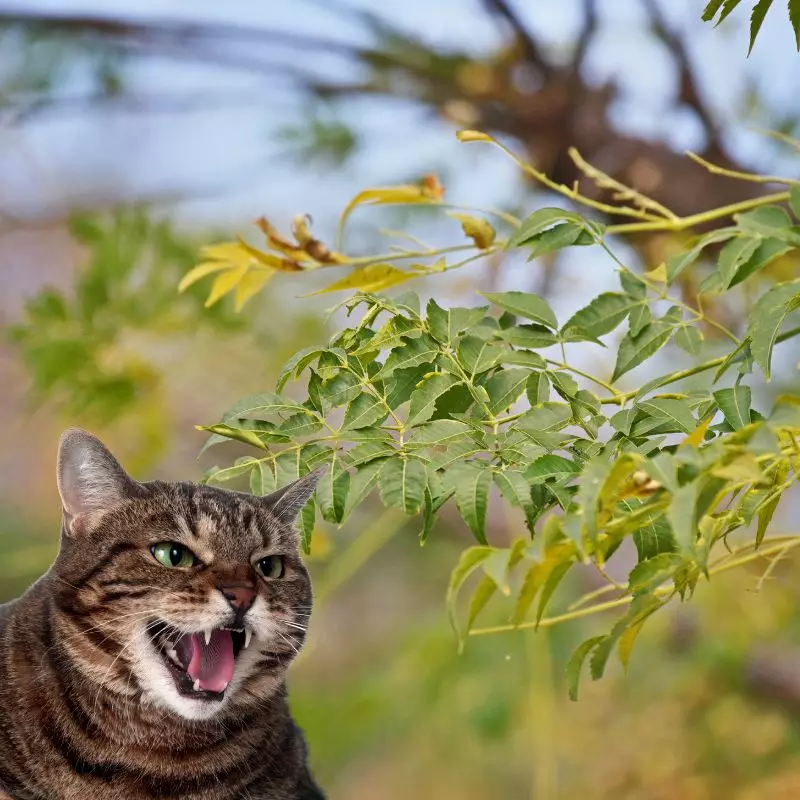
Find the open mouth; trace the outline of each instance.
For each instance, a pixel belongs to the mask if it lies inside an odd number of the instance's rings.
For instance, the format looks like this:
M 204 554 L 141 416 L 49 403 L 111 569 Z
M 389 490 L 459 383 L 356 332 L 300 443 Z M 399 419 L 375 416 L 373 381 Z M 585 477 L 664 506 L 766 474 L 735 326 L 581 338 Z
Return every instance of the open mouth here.
M 166 623 L 154 620 L 146 626 L 148 633 L 159 655 L 172 674 L 177 690 L 181 695 L 195 699 L 221 701 L 234 673 L 236 657 L 250 644 L 251 633 L 244 629 L 219 628 L 187 634 L 176 630 Z

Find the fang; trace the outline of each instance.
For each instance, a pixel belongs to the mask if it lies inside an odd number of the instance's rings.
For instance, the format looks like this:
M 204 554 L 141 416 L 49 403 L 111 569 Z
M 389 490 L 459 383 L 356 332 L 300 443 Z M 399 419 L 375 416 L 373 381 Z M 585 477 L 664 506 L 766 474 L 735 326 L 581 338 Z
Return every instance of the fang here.
M 211 638 L 212 633 L 211 630 L 208 630 L 204 631 L 205 644 L 208 646 L 210 644 Z
M 194 683 L 193 686 L 193 690 L 196 692 L 200 691 L 200 682 L 198 678 Z
M 245 636 L 244 649 L 247 649 L 250 643 L 252 634 L 250 630 L 246 628 L 245 632 Z

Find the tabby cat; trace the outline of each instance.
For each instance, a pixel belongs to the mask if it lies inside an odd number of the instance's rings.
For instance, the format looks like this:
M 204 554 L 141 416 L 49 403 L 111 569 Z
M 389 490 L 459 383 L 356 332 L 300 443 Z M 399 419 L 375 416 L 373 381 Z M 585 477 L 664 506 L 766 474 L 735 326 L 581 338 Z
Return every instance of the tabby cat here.
M 325 800 L 308 771 L 306 745 L 287 708 L 285 671 L 304 640 L 312 603 L 310 579 L 299 555 L 295 518 L 314 490 L 316 475 L 309 475 L 264 498 L 194 484 L 133 481 L 99 440 L 84 431 L 72 428 L 62 435 L 58 460 L 58 484 L 63 506 L 61 548 L 52 568 L 20 598 L 0 607 L 0 796 L 36 800 L 178 800 Z

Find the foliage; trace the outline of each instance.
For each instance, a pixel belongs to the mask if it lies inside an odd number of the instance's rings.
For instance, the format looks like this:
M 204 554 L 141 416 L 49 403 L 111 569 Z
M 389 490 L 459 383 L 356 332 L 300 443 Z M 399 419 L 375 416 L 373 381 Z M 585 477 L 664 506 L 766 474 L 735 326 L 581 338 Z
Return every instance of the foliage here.
M 78 215 L 69 224 L 74 241 L 88 252 L 87 262 L 78 272 L 71 292 L 49 287 L 27 303 L 24 320 L 9 332 L 25 359 L 33 379 L 34 400 L 53 399 L 73 417 L 84 418 L 88 416 L 103 422 L 120 416 L 136 402 L 155 397 L 160 377 L 140 347 L 131 346 L 132 333 L 142 331 L 149 335 L 185 329 L 187 319 L 196 320 L 204 299 L 201 293 L 193 291 L 176 303 L 173 287 L 195 258 L 197 243 L 178 234 L 168 222 L 155 220 L 142 208 L 117 211 L 104 216 Z M 222 308 L 205 317 L 204 324 L 241 329 L 246 322 Z
M 741 4 L 742 0 L 709 0 L 703 12 L 702 19 L 707 22 L 716 20 L 715 25 L 719 25 Z M 758 0 L 753 5 L 750 18 L 750 34 L 748 56 L 751 52 L 767 14 L 773 6 L 773 0 Z M 800 51 L 800 0 L 788 0 L 788 10 L 789 20 L 796 39 L 798 51 Z
M 547 626 L 610 608 L 624 611 L 608 633 L 583 642 L 568 663 L 568 681 L 574 697 L 584 661 L 599 679 L 614 648 L 625 665 L 644 621 L 674 598 L 690 599 L 699 579 L 770 554 L 778 558 L 800 542 L 799 537 L 765 537 L 777 503 L 796 478 L 799 457 L 800 397 L 783 396 L 764 414 L 752 405 L 758 370 L 769 380 L 775 344 L 800 335 L 800 328 L 786 328 L 786 320 L 800 305 L 800 280 L 779 283 L 762 293 L 749 311 L 746 328 L 738 336 L 703 310 L 703 300 L 757 284 L 764 266 L 800 245 L 800 199 L 797 181 L 736 173 L 732 178 L 783 183 L 789 189 L 683 219 L 583 162 L 584 173 L 601 186 L 614 188 L 617 206 L 599 202 L 517 163 L 549 188 L 589 208 L 630 219 L 606 226 L 570 210 L 544 207 L 522 221 L 493 210 L 512 230 L 500 239 L 485 217 L 458 214 L 471 245 L 353 258 L 314 239 L 301 217 L 291 243 L 262 220 L 267 252 L 240 241 L 218 245 L 206 255 L 227 254 L 224 267 L 203 264 L 188 274 L 185 284 L 222 269 L 211 288 L 210 302 L 237 288 L 248 275 L 290 260 L 293 272 L 351 266 L 349 274 L 323 290 L 360 289 L 340 306 L 353 321 L 326 343 L 297 352 L 282 369 L 275 391 L 249 396 L 228 409 L 219 423 L 201 427 L 212 434 L 207 446 L 232 438 L 261 452 L 208 472 L 207 481 L 224 481 L 249 473 L 252 491 L 262 493 L 311 470 L 326 467 L 315 497 L 301 516 L 305 545 L 309 546 L 317 508 L 324 519 L 340 525 L 376 487 L 384 505 L 420 517 L 420 539 L 424 545 L 444 504 L 453 503 L 478 543 L 464 552 L 451 577 L 447 603 L 459 637 L 525 627 Z M 544 297 L 520 291 L 482 293 L 484 306 L 447 308 L 409 292 L 389 298 L 378 291 L 427 273 L 450 270 L 490 252 L 523 250 L 532 259 L 573 246 L 596 246 L 613 259 L 621 283 L 560 322 Z M 733 223 L 701 235 L 650 273 L 638 274 L 616 257 L 614 234 L 686 229 L 733 215 Z M 565 615 L 545 616 L 559 585 L 577 564 L 592 564 L 608 582 L 604 589 L 578 600 Z M 490 543 L 486 518 L 493 485 L 506 503 L 519 509 L 528 532 L 506 548 Z M 421 185 L 365 190 L 345 210 L 342 223 L 356 206 L 367 203 L 443 203 L 441 187 L 430 177 Z M 656 375 L 638 388 L 625 391 L 621 379 L 672 344 L 699 360 L 693 366 Z M 616 362 L 611 377 L 594 375 L 568 361 L 565 346 L 578 343 L 584 349 L 616 346 Z M 674 294 L 676 279 L 714 246 L 716 264 L 700 285 L 695 305 Z M 513 598 L 509 625 L 475 630 L 475 620 L 496 593 Z M 637 561 L 624 586 L 607 578 L 606 564 L 627 540 L 635 546 Z M 457 595 L 472 574 L 481 573 L 464 621 L 460 621 Z M 753 524 L 756 538 L 731 550 L 730 534 Z M 723 353 L 708 358 L 705 331 L 712 331 L 726 342 Z M 289 381 L 301 381 L 306 393 L 298 400 L 284 393 Z M 494 142 L 483 133 L 462 130 L 460 140 Z M 627 321 L 628 330 L 615 341 L 602 341 Z M 467 249 L 472 255 L 450 264 L 447 257 Z M 594 602 L 608 591 L 618 595 L 607 602 Z M 404 270 L 389 262 L 410 261 L 415 265 Z

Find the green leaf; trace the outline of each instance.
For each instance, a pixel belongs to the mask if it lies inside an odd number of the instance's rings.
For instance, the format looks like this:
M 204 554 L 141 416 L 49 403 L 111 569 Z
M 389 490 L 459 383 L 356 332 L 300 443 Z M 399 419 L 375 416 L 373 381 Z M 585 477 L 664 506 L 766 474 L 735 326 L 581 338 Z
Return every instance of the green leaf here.
M 418 513 L 423 503 L 425 490 L 427 483 L 427 471 L 425 465 L 420 461 L 413 459 L 390 458 L 385 461 L 380 471 L 378 480 L 381 499 L 385 505 L 403 510 L 406 514 L 411 515 Z
M 638 627 L 653 613 L 661 607 L 661 602 L 655 597 L 651 595 L 640 595 L 634 599 L 627 611 L 615 624 L 610 634 L 603 639 L 595 648 L 590 659 L 590 667 L 592 678 L 596 681 L 603 676 L 608 659 L 614 646 L 625 633 L 632 628 Z
M 722 4 L 725 0 L 710 0 L 710 1 L 705 8 L 702 15 L 702 20 L 707 22 L 713 20 Z
M 521 508 L 525 515 L 526 525 L 530 533 L 533 534 L 538 512 L 532 498 L 531 486 L 519 471 L 512 469 L 507 469 L 500 472 L 494 472 L 494 480 L 506 501 L 513 506 Z
M 790 21 L 795 37 L 797 50 L 800 52 L 800 0 L 789 0 L 788 6 Z M 797 194 L 793 194 L 791 202 L 793 210 L 795 211 L 796 216 L 800 216 L 797 211 L 800 206 L 800 198 Z M 794 192 L 799 188 L 795 186 L 792 191 Z
M 771 377 L 770 371 L 772 352 L 780 328 L 787 315 L 794 309 L 796 300 L 800 294 L 800 280 L 775 285 L 761 296 L 755 304 L 750 314 L 750 322 L 746 334 L 750 342 L 750 348 L 753 358 L 761 368 L 768 382 Z
M 409 400 L 416 387 L 428 372 L 429 364 L 416 367 L 395 370 L 389 378 L 383 381 L 386 403 L 390 409 L 394 410 Z
M 513 548 L 496 549 L 489 558 L 483 562 L 482 567 L 487 576 L 491 578 L 500 592 L 505 596 L 509 596 L 511 591 L 508 579 L 510 570 L 519 558 L 514 558 L 520 550 L 516 546 Z
M 698 529 L 697 525 L 698 521 L 697 517 L 698 493 L 699 485 L 698 481 L 693 481 L 672 491 L 672 501 L 667 511 L 667 517 L 674 533 L 676 543 L 681 551 L 690 553 L 694 552 Z
M 800 186 L 795 185 L 791 187 L 790 194 L 790 206 L 795 216 L 800 220 Z M 793 0 L 798 12 L 798 23 L 800 23 L 800 3 Z
M 683 562 L 683 558 L 672 552 L 664 552 L 640 562 L 631 570 L 628 580 L 628 591 L 634 595 L 642 593 L 651 593 L 662 584 L 671 578 Z
M 548 207 L 537 210 L 527 217 L 507 242 L 506 249 L 510 249 L 522 246 L 532 239 L 557 223 L 565 221 L 585 224 L 581 217 L 575 213 L 556 208 Z
M 437 399 L 453 386 L 459 383 L 456 377 L 448 373 L 436 373 L 424 378 L 420 386 L 413 391 L 410 397 L 410 405 L 408 417 L 406 421 L 407 426 L 417 425 L 428 420 L 434 412 Z
M 703 336 L 700 330 L 692 325 L 686 325 L 679 328 L 675 335 L 675 343 L 683 350 L 693 356 L 698 356 L 702 350 Z
M 758 237 L 738 237 L 730 240 L 722 248 L 718 261 L 718 267 L 722 288 L 728 288 L 740 269 L 753 255 L 762 243 L 762 239 Z
M 645 300 L 647 292 L 647 287 L 643 280 L 625 267 L 621 267 L 618 272 L 621 288 L 625 294 L 636 300 Z
M 440 351 L 439 346 L 429 335 L 423 334 L 419 338 L 411 339 L 405 344 L 391 351 L 383 367 L 376 376 L 377 379 L 385 380 L 398 370 L 411 368 L 432 363 Z
M 676 431 L 689 433 L 695 429 L 697 422 L 691 412 L 690 407 L 686 401 L 666 398 L 657 398 L 639 403 L 638 407 L 654 419 L 670 423 Z
M 443 478 L 446 487 L 455 489 L 455 497 L 457 506 L 462 516 L 480 543 L 486 544 L 486 519 L 489 489 L 492 481 L 492 473 L 490 467 L 485 462 L 471 461 L 461 461 L 452 465 Z
M 320 478 L 316 489 L 315 496 L 323 518 L 327 521 L 333 523 L 341 523 L 345 515 L 345 507 L 350 487 L 350 475 L 347 471 L 336 474 L 335 466 L 338 454 L 334 454 L 333 461 L 330 468 L 326 470 Z
M 629 313 L 643 306 L 642 301 L 623 294 L 612 292 L 606 292 L 593 299 L 588 305 L 575 313 L 564 325 L 562 329 L 562 335 L 566 336 L 572 333 L 581 333 L 591 340 L 595 340 L 600 336 L 610 333 L 622 322 Z
M 294 413 L 304 413 L 314 416 L 313 413 L 297 402 L 270 392 L 263 392 L 242 399 L 227 410 L 223 415 L 223 422 L 227 423 L 234 419 L 255 415 L 263 416 L 273 413 L 285 412 Z
M 670 525 L 662 515 L 634 531 L 633 538 L 638 553 L 639 561 L 650 559 L 660 554 L 673 552 L 678 548 Z
M 402 315 L 397 315 L 390 318 L 369 341 L 354 351 L 354 355 L 360 355 L 375 350 L 391 350 L 401 345 L 407 339 L 416 338 L 422 331 L 420 324 Z
M 320 388 L 320 395 L 325 400 L 333 407 L 338 407 L 346 404 L 356 398 L 362 393 L 363 389 L 357 377 L 351 373 L 342 371 L 328 380 L 323 382 Z
M 743 385 L 738 385 L 732 388 L 722 389 L 714 392 L 714 397 L 727 422 L 734 430 L 738 430 L 750 424 L 750 414 L 752 395 L 750 387 Z
M 467 335 L 460 340 L 457 352 L 459 362 L 472 377 L 487 371 L 496 365 L 502 354 L 501 349 L 486 341 L 473 336 Z
M 544 358 L 538 354 L 527 350 L 505 350 L 498 359 L 499 364 L 517 365 L 527 367 L 530 369 L 541 370 L 546 369 L 546 362 Z M 530 370 L 526 370 L 527 375 Z
M 735 220 L 741 229 L 749 233 L 777 239 L 796 246 L 800 245 L 800 233 L 793 229 L 791 218 L 785 209 L 779 206 L 772 205 L 757 208 L 747 212 L 735 215 Z
M 342 431 L 363 428 L 374 425 L 382 420 L 387 416 L 388 412 L 383 402 L 371 394 L 364 392 L 348 404 L 342 425 Z
M 748 55 L 751 53 L 757 37 L 759 33 L 765 17 L 772 4 L 773 0 L 759 0 L 754 7 L 751 15 L 750 36 Z
M 641 331 L 652 322 L 652 314 L 649 305 L 643 303 L 632 309 L 629 318 L 629 332 L 632 337 L 638 336 Z
M 536 615 L 536 627 L 537 629 L 548 607 L 553 594 L 573 564 L 572 558 L 555 564 L 542 588 Z
M 276 387 L 278 392 L 282 391 L 288 381 L 292 377 L 296 377 L 308 366 L 317 359 L 325 349 L 317 347 L 308 347 L 293 355 L 282 367 L 279 376 Z
M 762 241 L 751 257 L 742 265 L 730 283 L 731 288 L 741 283 L 757 271 L 761 269 L 791 250 L 791 246 L 776 238 L 769 238 Z
M 493 548 L 486 546 L 476 546 L 463 551 L 458 564 L 451 574 L 447 592 L 446 605 L 452 626 L 461 641 L 461 634 L 457 620 L 456 600 L 462 586 L 469 577 L 493 552 Z
M 299 516 L 299 525 L 301 537 L 301 546 L 303 551 L 306 555 L 310 554 L 313 535 L 314 531 L 316 511 L 314 502 L 310 500 L 304 505 Z
M 526 395 L 531 406 L 535 406 L 547 402 L 550 396 L 550 383 L 547 374 L 543 372 L 532 372 L 528 378 L 526 386 Z
M 424 545 L 433 527 L 436 517 L 437 512 L 452 495 L 454 490 L 434 495 L 431 490 L 431 486 L 435 479 L 435 472 L 429 476 L 429 481 L 425 491 L 425 495 L 423 527 L 420 533 L 420 545 Z
M 581 471 L 580 465 L 561 456 L 549 454 L 541 457 L 528 466 L 523 474 L 526 480 L 533 484 L 542 483 L 553 478 L 560 482 L 573 477 Z
M 467 622 L 465 628 L 465 633 L 469 633 L 473 626 L 475 621 L 480 613 L 495 593 L 497 589 L 497 585 L 494 579 L 488 575 L 484 575 L 481 579 L 476 588 L 471 599 L 468 614 Z
M 429 299 L 426 310 L 426 322 L 431 335 L 442 344 L 448 345 L 463 332 L 468 330 L 482 320 L 488 310 L 487 306 L 472 308 L 441 308 L 434 299 Z
M 541 324 L 551 329 L 556 329 L 558 326 L 556 317 L 546 300 L 535 294 L 513 291 L 502 293 L 479 293 L 497 306 L 514 314 Z
M 423 424 L 416 428 L 408 445 L 425 447 L 435 445 L 443 446 L 450 445 L 455 441 L 467 437 L 473 437 L 474 433 L 473 429 L 465 423 L 458 420 L 444 419 Z
M 587 657 L 594 648 L 606 637 L 602 635 L 593 637 L 585 641 L 574 650 L 567 663 L 566 668 L 566 677 L 570 700 L 577 701 L 578 697 L 580 678 L 583 666 Z
M 675 325 L 665 317 L 648 325 L 636 336 L 632 336 L 629 332 L 622 340 L 619 347 L 615 368 L 612 378 L 612 382 L 617 380 L 653 355 L 668 342 L 675 329 Z
M 519 325 L 498 331 L 498 334 L 503 340 L 516 347 L 537 349 L 549 347 L 557 343 L 558 340 L 555 334 L 542 325 Z
M 572 420 L 572 409 L 568 404 L 548 402 L 540 405 L 527 412 L 508 429 L 512 431 L 518 431 L 531 441 L 548 450 L 552 450 L 561 446 L 568 436 L 558 432 Z
M 530 248 L 529 261 L 549 253 L 554 252 L 573 245 L 589 245 L 594 243 L 595 239 L 587 230 L 583 223 L 568 222 L 557 225 L 533 236 L 524 242 L 523 246 Z
M 251 445 L 260 449 L 268 451 L 269 447 L 257 431 L 236 428 L 222 423 L 209 426 L 197 426 L 198 430 L 203 430 L 224 438 L 242 442 Z
M 374 459 L 362 465 L 350 476 L 348 491 L 345 502 L 342 518 L 346 519 L 352 512 L 369 494 L 377 483 L 379 472 L 384 462 L 383 459 Z
M 523 393 L 530 374 L 528 370 L 522 369 L 508 369 L 497 372 L 484 385 L 489 397 L 489 410 L 494 414 L 503 412 L 516 402 Z
M 586 463 L 583 467 L 577 498 L 582 510 L 582 527 L 591 543 L 596 544 L 598 529 L 598 522 L 597 518 L 601 491 L 611 469 L 612 465 L 605 456 L 597 456 Z M 581 543 L 577 542 L 579 549 Z

